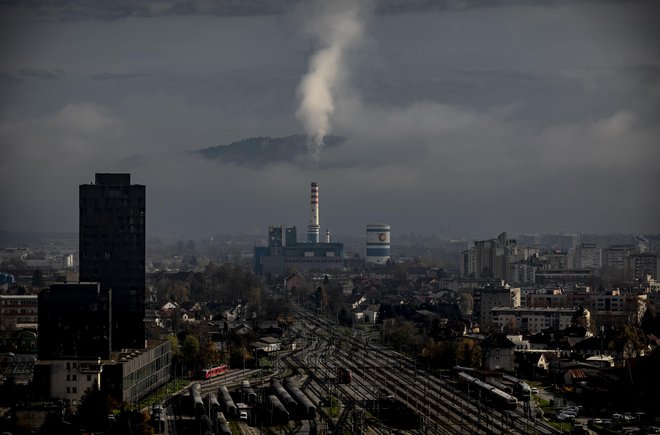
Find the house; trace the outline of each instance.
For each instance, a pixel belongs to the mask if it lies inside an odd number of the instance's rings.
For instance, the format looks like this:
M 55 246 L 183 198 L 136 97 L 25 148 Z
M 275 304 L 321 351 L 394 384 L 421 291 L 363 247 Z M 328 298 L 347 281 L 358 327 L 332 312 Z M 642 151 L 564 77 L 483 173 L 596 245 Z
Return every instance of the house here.
M 256 352 L 257 351 L 267 353 L 273 352 L 277 351 L 281 349 L 281 342 L 279 339 L 272 337 L 268 336 L 266 337 L 262 337 L 257 341 L 250 343 L 249 345 L 252 350 Z
M 245 335 L 252 332 L 252 328 L 247 325 L 244 323 L 240 323 L 236 325 L 233 325 L 235 326 L 228 328 L 230 329 L 232 333 L 239 335 Z
M 362 303 L 366 302 L 366 299 L 364 295 L 356 295 L 354 296 L 353 296 L 348 299 L 348 303 L 350 303 L 353 310 L 357 309 Z
M 374 305 L 369 305 L 364 311 L 364 318 L 365 322 L 376 323 L 378 316 L 380 308 L 380 304 L 376 304 Z
M 160 309 L 160 310 L 164 311 L 175 310 L 179 308 L 179 304 L 173 301 L 169 301 L 163 305 Z
M 292 291 L 292 290 L 301 288 L 307 285 L 307 282 L 303 276 L 297 273 L 290 273 L 284 277 L 284 286 L 287 291 Z
M 505 334 L 494 334 L 483 340 L 480 344 L 482 350 L 483 360 L 485 367 L 491 370 L 497 370 L 514 371 L 514 354 L 515 344 L 507 338 Z
M 274 337 L 270 336 L 265 336 L 267 337 L 260 337 L 259 341 L 266 344 L 266 352 L 272 352 L 277 351 L 281 349 L 281 341 L 278 339 Z

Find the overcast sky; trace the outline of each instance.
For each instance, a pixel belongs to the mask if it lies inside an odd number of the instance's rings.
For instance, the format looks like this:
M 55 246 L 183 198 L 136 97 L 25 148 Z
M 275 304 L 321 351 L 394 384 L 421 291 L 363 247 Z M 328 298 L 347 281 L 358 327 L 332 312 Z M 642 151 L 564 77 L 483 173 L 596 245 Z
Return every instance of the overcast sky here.
M 146 185 L 149 235 L 208 236 L 219 233 L 265 233 L 269 224 L 296 224 L 302 233 L 309 221 L 309 183 L 319 181 L 321 227 L 338 234 L 363 234 L 366 223 L 390 223 L 393 233 L 448 233 L 455 237 L 494 237 L 500 232 L 660 232 L 660 31 L 657 2 L 489 1 L 439 2 L 388 0 L 364 8 L 356 18 L 361 29 L 344 49 L 338 76 L 333 83 L 329 132 L 347 137 L 342 146 L 320 150 L 317 163 L 279 163 L 256 169 L 204 160 L 187 152 L 255 136 L 281 137 L 306 131 L 299 115 L 299 85 L 324 42 L 315 28 L 330 32 L 324 10 L 294 1 L 150 1 L 122 2 L 59 0 L 48 2 L 1 2 L 0 21 L 0 230 L 77 231 L 78 185 L 93 182 L 95 172 L 131 172 L 133 182 Z

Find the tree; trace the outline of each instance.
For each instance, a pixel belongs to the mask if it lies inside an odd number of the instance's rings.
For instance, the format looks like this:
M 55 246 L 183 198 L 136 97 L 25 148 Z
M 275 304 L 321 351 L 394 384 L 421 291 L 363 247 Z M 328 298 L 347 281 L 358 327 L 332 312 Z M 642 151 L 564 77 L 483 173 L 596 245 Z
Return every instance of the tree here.
M 79 423 L 81 427 L 89 431 L 104 431 L 107 427 L 107 417 L 111 410 L 110 401 L 108 395 L 105 391 L 100 390 L 95 383 L 92 387 L 87 389 L 81 399 L 78 408 Z
M 199 356 L 201 367 L 206 368 L 210 368 L 219 365 L 222 361 L 222 356 L 215 343 L 211 340 L 207 339 L 204 346 L 200 347 Z
M 154 430 L 150 423 L 150 417 L 147 412 L 133 411 L 124 407 L 122 407 L 117 416 L 117 423 L 108 432 L 109 434 L 124 435 L 154 435 Z
M 471 316 L 473 311 L 474 303 L 473 295 L 469 292 L 462 291 L 459 295 L 459 308 L 462 315 L 467 316 Z
M 199 357 L 199 353 L 200 347 L 198 339 L 193 335 L 187 335 L 184 340 L 182 347 L 183 358 L 189 368 L 191 365 L 195 370 Z

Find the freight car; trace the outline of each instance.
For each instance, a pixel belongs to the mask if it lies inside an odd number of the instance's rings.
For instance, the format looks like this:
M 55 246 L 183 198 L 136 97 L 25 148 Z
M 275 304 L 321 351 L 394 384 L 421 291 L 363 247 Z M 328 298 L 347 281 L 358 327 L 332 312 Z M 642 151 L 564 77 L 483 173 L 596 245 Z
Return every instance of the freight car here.
M 243 397 L 243 401 L 250 404 L 255 404 L 257 400 L 257 395 L 253 389 L 252 389 L 249 381 L 243 379 L 242 383 L 242 387 L 241 389 Z
M 287 424 L 289 417 L 289 413 L 279 399 L 274 395 L 269 395 L 267 402 L 267 408 L 271 416 L 271 424 Z
M 284 389 L 279 381 L 275 378 L 271 378 L 271 388 L 275 394 L 280 400 L 287 409 L 294 410 L 297 408 L 297 403 L 289 393 Z
M 301 417 L 309 419 L 314 419 L 316 415 L 316 406 L 312 402 L 299 388 L 295 386 L 286 380 L 285 385 L 286 388 L 299 404 L 298 410 Z
M 237 415 L 237 408 L 228 390 L 225 386 L 221 386 L 219 390 L 223 405 L 224 412 L 231 418 L 236 417 Z

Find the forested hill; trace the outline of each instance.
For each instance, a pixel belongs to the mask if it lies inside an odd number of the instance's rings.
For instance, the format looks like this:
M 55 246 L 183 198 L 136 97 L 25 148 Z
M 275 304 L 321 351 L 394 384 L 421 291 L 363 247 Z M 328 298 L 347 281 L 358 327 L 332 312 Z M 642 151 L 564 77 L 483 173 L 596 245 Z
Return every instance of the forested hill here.
M 228 144 L 214 146 L 194 151 L 193 152 L 207 159 L 214 159 L 246 166 L 259 167 L 270 163 L 295 161 L 305 157 L 308 152 L 307 135 L 298 134 L 280 138 L 262 137 L 256 137 L 248 138 Z M 344 137 L 329 135 L 324 137 L 324 147 L 333 147 L 338 146 L 345 141 Z

